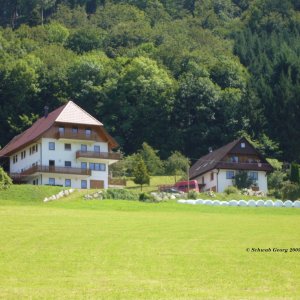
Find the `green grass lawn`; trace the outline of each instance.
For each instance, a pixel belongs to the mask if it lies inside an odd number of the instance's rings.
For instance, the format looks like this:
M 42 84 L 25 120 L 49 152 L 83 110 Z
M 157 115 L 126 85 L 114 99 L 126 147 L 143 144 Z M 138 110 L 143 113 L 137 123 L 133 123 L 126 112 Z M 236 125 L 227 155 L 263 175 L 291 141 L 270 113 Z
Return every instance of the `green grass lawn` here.
M 263 253 L 247 252 L 246 248 L 300 248 L 300 210 L 294 209 L 195 206 L 178 204 L 174 202 L 154 203 L 144 203 L 132 201 L 83 201 L 81 192 L 76 192 L 70 197 L 54 202 L 42 203 L 43 197 L 48 196 L 60 189 L 48 187 L 19 186 L 0 194 L 0 299 L 259 299 L 299 299 L 300 291 L 300 252 L 276 253 Z

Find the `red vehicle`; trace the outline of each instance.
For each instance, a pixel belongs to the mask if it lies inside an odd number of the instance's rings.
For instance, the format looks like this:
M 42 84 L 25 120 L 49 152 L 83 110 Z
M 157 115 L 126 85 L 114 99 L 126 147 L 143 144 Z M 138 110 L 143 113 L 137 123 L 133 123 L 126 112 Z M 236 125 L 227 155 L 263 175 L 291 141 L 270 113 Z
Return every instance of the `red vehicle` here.
M 194 191 L 199 192 L 199 188 L 198 183 L 196 180 L 193 180 L 189 181 L 182 181 L 175 183 L 174 187 L 180 191 L 187 193 L 189 191 Z

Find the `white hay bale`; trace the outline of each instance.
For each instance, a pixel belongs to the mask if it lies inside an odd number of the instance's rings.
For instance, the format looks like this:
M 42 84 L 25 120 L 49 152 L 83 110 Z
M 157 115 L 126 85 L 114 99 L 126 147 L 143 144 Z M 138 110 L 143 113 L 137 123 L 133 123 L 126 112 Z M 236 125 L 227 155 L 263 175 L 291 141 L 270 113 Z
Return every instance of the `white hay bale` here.
M 248 203 L 248 207 L 256 207 L 256 201 L 254 200 L 249 200 Z
M 263 207 L 264 205 L 264 201 L 260 199 L 261 200 L 257 200 L 256 202 L 256 206 L 259 207 Z
M 197 199 L 196 202 L 196 204 L 201 205 L 202 205 L 204 201 L 201 199 Z
M 228 201 L 221 201 L 221 206 L 228 206 L 229 205 Z
M 204 203 L 202 204 L 209 205 L 213 205 L 213 204 L 212 200 L 207 199 L 209 200 L 204 200 Z
M 176 201 L 178 202 L 176 203 L 185 204 L 186 204 L 186 200 L 182 199 L 180 199 Z
M 276 200 L 274 203 L 274 207 L 283 207 L 284 204 L 282 200 Z
M 274 202 L 273 201 L 269 199 L 270 200 L 266 200 L 264 206 L 267 207 L 273 207 L 274 206 Z
M 248 205 L 247 201 L 243 200 L 239 200 L 238 202 L 238 206 L 245 207 Z
M 238 201 L 236 200 L 230 200 L 229 202 L 229 206 L 238 206 Z
M 293 207 L 293 202 L 290 200 L 286 200 L 284 203 L 284 207 L 289 208 Z
M 300 201 L 298 200 L 294 202 L 294 208 L 300 208 Z
M 219 200 L 214 200 L 213 202 L 213 206 L 220 206 L 221 204 Z
M 185 202 L 188 204 L 195 205 L 196 203 L 195 202 L 196 200 L 189 199 Z

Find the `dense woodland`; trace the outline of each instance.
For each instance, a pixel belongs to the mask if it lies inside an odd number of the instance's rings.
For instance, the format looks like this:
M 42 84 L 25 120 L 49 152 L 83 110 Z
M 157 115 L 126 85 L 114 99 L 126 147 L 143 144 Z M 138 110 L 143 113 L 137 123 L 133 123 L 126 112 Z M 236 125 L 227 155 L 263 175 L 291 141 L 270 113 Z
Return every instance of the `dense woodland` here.
M 0 145 L 4 146 L 11 138 L 31 125 L 42 112 L 46 104 L 52 110 L 71 99 L 104 123 L 109 132 L 117 139 L 124 153 L 129 154 L 137 151 L 145 141 L 158 150 L 162 158 L 168 157 L 172 151 L 178 150 L 194 160 L 207 152 L 209 147 L 217 148 L 244 133 L 257 142 L 262 152 L 285 161 L 300 161 L 300 0 L 125 0 L 121 1 L 91 0 L 0 0 Z

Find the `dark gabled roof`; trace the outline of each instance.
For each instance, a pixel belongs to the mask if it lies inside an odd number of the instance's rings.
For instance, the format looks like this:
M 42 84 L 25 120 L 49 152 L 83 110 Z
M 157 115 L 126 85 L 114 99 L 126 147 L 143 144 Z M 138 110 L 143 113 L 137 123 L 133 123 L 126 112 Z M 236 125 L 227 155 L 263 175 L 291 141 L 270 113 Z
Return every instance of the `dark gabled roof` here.
M 272 171 L 272 167 L 258 151 L 249 142 L 246 138 L 242 137 L 202 157 L 190 168 L 189 175 L 190 179 L 193 179 L 205 173 L 214 169 L 226 169 L 255 170 Z M 258 155 L 260 159 L 260 163 L 255 163 L 250 164 L 244 163 L 230 163 L 222 162 L 222 160 L 227 154 L 231 153 L 235 153 L 237 146 L 242 142 L 246 143 L 249 153 Z

